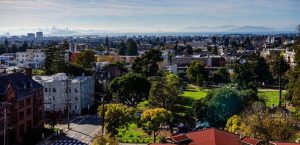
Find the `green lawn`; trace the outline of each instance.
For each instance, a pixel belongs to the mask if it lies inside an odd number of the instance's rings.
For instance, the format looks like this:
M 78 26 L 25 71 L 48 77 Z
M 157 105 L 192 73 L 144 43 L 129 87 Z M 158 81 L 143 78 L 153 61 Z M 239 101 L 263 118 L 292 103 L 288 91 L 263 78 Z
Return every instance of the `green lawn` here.
M 266 96 L 267 98 L 267 106 L 272 107 L 274 103 L 275 106 L 278 106 L 279 102 L 279 92 L 278 90 L 264 89 L 260 89 L 258 94 L 261 95 Z M 287 91 L 283 91 L 282 94 L 283 97 L 284 95 L 286 92 Z
M 137 124 L 135 123 L 131 123 L 127 128 L 117 129 L 119 130 L 118 137 L 119 141 L 123 143 L 149 143 L 154 140 L 151 137 L 151 136 L 144 132 L 145 131 L 141 128 L 138 128 Z
M 190 98 L 196 100 L 198 100 L 205 97 L 210 90 L 208 89 L 206 89 L 200 90 L 200 88 L 196 86 L 190 85 L 188 85 L 186 89 L 183 93 L 182 96 Z

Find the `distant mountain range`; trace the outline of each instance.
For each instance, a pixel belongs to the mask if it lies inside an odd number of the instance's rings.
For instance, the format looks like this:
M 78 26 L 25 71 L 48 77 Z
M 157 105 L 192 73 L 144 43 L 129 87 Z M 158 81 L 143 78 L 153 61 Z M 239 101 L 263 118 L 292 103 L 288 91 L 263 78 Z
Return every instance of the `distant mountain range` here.
M 275 31 L 275 29 L 263 26 L 243 26 L 227 25 L 223 25 L 221 26 L 216 26 L 212 27 L 206 26 L 192 27 L 188 27 L 182 30 L 182 31 L 195 32 L 262 32 Z
M 51 27 L 53 28 L 33 29 L 29 29 L 23 28 L 3 31 L 0 31 L 0 37 L 4 36 L 8 37 L 14 35 L 27 35 L 28 32 L 34 33 L 38 31 L 43 31 L 45 36 L 74 36 L 95 35 L 99 35 L 108 36 L 112 35 L 116 36 L 121 35 L 188 35 L 191 33 L 195 33 L 199 34 L 202 33 L 208 34 L 213 33 L 291 33 L 289 32 L 293 33 L 297 32 L 292 28 L 286 28 L 276 29 L 264 26 L 243 26 L 227 25 L 224 25 L 220 26 L 203 26 L 191 27 L 187 27 L 181 30 L 169 32 L 165 31 L 149 32 L 140 32 L 121 30 L 107 30 L 87 29 L 83 29 L 63 28 L 59 28 Z

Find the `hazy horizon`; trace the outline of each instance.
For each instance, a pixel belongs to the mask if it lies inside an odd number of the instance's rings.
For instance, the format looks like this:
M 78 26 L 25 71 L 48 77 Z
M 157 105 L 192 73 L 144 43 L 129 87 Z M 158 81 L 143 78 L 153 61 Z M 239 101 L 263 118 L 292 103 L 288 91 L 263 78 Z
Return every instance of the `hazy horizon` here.
M 300 8 L 299 10 L 300 1 L 294 0 L 254 0 L 250 1 L 230 0 L 227 1 L 217 0 L 208 1 L 200 0 L 107 0 L 14 0 L 0 0 L 0 16 L 3 23 L 0 24 L 0 32 L 3 33 L 21 29 L 26 30 L 51 29 L 54 25 L 58 28 L 64 28 L 86 30 L 90 29 L 102 31 L 121 32 L 177 32 L 183 31 L 187 28 L 192 27 L 215 27 L 231 25 L 238 26 L 261 26 L 271 28 L 277 31 L 293 31 L 300 22 Z

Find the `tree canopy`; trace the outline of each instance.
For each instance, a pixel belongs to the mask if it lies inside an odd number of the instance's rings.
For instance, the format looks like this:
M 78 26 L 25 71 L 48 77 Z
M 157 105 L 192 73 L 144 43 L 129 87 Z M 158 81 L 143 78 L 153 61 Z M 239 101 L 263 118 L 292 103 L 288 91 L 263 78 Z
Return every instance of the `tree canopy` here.
M 160 130 L 162 126 L 170 121 L 172 115 L 171 112 L 170 112 L 163 108 L 155 108 L 153 109 L 149 109 L 144 111 L 142 114 L 140 119 L 143 124 L 144 129 L 148 131 L 153 131 L 154 143 L 157 135 L 158 135 L 157 132 L 158 131 Z
M 91 50 L 85 50 L 81 52 L 80 52 L 76 58 L 75 59 L 75 63 L 81 66 L 86 69 L 91 69 L 93 66 L 94 61 L 95 63 L 95 53 Z
M 194 83 L 200 86 L 203 86 L 205 81 L 206 81 L 208 77 L 208 73 L 205 69 L 204 65 L 200 62 L 199 61 L 195 61 L 191 63 L 187 70 L 187 75 L 190 80 Z
M 156 49 L 152 49 L 146 52 L 142 56 L 135 59 L 132 65 L 132 70 L 136 73 L 138 73 L 143 75 L 147 77 L 152 76 L 154 76 L 158 75 L 159 66 L 158 63 L 162 61 L 162 54 L 160 50 Z
M 120 102 L 125 104 L 129 106 L 135 106 L 140 102 L 145 100 L 148 99 L 149 92 L 151 85 L 149 81 L 141 75 L 133 73 L 128 73 L 128 74 L 115 78 L 109 85 L 109 91 L 114 95 L 112 96 Z
M 133 112 L 134 114 L 134 109 L 125 105 L 121 104 L 108 104 L 106 105 L 105 106 L 105 128 L 110 137 L 116 137 L 114 136 L 118 134 L 118 128 L 123 127 L 128 125 L 128 123 L 132 120 Z M 102 112 L 102 108 L 100 105 L 98 109 L 98 113 L 101 117 Z
M 127 55 L 132 56 L 137 56 L 138 55 L 138 51 L 136 42 L 132 39 L 131 38 L 127 40 Z

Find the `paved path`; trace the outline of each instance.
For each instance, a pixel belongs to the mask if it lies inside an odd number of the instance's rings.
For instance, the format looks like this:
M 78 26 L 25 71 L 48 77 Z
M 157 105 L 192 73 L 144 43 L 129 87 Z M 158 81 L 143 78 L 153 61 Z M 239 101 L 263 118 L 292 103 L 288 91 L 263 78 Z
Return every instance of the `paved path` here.
M 64 135 L 58 138 L 59 139 L 51 143 L 51 145 L 86 145 L 90 143 L 93 139 L 95 134 L 98 132 L 100 132 L 102 128 L 101 129 L 99 118 L 96 116 L 87 116 L 85 117 L 79 118 L 72 120 L 72 123 L 70 124 L 71 130 L 67 130 L 66 133 L 66 135 Z

